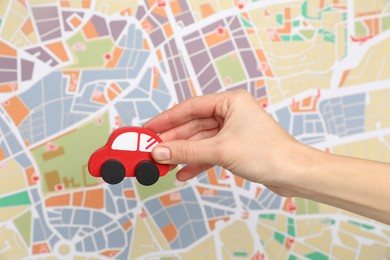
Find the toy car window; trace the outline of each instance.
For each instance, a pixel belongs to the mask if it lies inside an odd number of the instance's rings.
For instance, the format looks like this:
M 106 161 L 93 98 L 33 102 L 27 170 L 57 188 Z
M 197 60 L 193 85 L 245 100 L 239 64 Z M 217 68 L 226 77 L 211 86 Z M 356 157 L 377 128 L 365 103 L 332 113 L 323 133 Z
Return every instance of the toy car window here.
M 151 152 L 154 147 L 154 146 L 158 144 L 158 142 L 155 138 L 145 134 L 141 134 L 140 137 L 140 145 L 139 150 L 142 152 Z
M 138 150 L 137 149 L 138 141 L 138 133 L 134 132 L 126 132 L 128 133 L 124 133 L 118 136 L 114 141 L 111 148 L 114 150 L 134 151 Z

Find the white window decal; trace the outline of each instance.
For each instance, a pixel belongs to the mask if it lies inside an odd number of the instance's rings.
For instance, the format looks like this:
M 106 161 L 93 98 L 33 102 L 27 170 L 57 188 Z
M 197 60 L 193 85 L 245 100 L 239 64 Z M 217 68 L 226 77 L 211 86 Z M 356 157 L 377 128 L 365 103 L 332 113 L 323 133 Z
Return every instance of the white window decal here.
M 141 134 L 140 139 L 140 145 L 139 150 L 142 152 L 151 152 L 154 147 L 154 146 L 158 144 L 158 141 L 154 138 L 150 136 L 145 134 Z
M 134 151 L 138 150 L 137 149 L 138 141 L 138 133 L 134 132 L 126 132 L 128 133 L 124 133 L 118 136 L 114 141 L 111 148 L 114 150 Z

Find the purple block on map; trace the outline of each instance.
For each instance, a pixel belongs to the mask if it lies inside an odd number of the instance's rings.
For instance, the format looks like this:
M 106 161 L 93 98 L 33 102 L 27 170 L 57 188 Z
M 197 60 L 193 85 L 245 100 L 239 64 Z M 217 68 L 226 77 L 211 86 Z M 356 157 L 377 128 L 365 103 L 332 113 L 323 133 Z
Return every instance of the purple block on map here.
M 165 52 L 167 57 L 172 57 L 171 48 L 170 50 L 170 45 L 167 43 L 168 44 L 164 44 L 164 50 Z
M 91 21 L 95 28 L 99 36 L 104 36 L 109 35 L 108 26 L 107 28 L 106 20 L 100 16 L 94 15 L 91 19 Z
M 238 38 L 235 38 L 235 42 L 238 48 L 240 49 L 249 48 L 251 47 L 246 37 L 242 37 Z
M 174 82 L 178 81 L 178 76 L 176 72 L 176 64 L 175 64 L 173 59 L 169 59 L 168 63 L 169 67 L 171 73 L 170 73 Z
M 2 57 L 0 57 L 0 69 L 3 69 L 16 70 L 17 68 L 16 58 Z
M 42 40 L 45 41 L 53 39 L 56 39 L 61 37 L 61 31 L 59 27 L 56 30 L 51 32 L 52 33 L 46 34 L 47 35 L 41 37 Z
M 184 26 L 188 26 L 194 23 L 195 22 L 193 18 L 191 13 L 188 11 L 189 12 L 183 13 L 180 15 L 176 16 L 176 18 L 177 22 L 181 21 L 184 25 Z
M 175 88 L 177 97 L 179 102 L 185 100 L 184 93 L 183 95 L 181 84 L 177 82 L 178 83 L 174 83 Z
M 161 25 L 165 24 L 168 20 L 167 18 L 163 16 L 156 13 L 157 12 L 152 12 L 152 16 L 157 20 L 160 25 Z
M 21 63 L 22 71 L 21 76 L 22 74 L 22 81 L 24 81 L 31 80 L 32 78 L 34 67 L 34 63 L 30 61 L 22 59 Z
M 199 31 L 195 31 L 183 37 L 183 40 L 186 42 L 192 39 L 196 38 L 200 38 L 200 35 Z
M 262 74 L 259 70 L 258 62 L 253 53 L 250 49 L 249 51 L 241 51 L 240 53 L 245 66 L 246 70 L 251 78 L 260 77 L 262 76 Z
M 242 28 L 242 25 L 241 25 L 240 21 L 237 16 L 235 17 L 233 17 L 229 22 L 229 27 L 231 30 L 232 31 L 233 31 L 239 28 Z
M 36 47 L 31 49 L 25 50 L 29 53 L 36 57 L 40 60 L 49 65 L 54 67 L 55 66 L 59 63 L 41 47 Z
M 65 31 L 72 31 L 73 29 L 69 24 L 67 21 L 67 20 L 70 16 L 74 14 L 76 18 L 77 16 L 81 21 L 84 16 L 84 13 L 80 12 L 76 12 L 64 11 L 62 13 L 62 19 Z
M 216 31 L 218 27 L 226 27 L 225 22 L 223 20 L 219 20 L 216 22 L 212 23 L 212 24 L 207 26 L 202 29 L 203 34 L 205 34 L 205 35 L 211 32 L 215 32 Z
M 216 76 L 216 72 L 215 71 L 212 64 L 210 64 L 201 74 L 198 78 L 199 83 L 201 86 L 201 87 L 206 85 Z
M 53 20 L 49 21 L 39 22 L 36 23 L 38 28 L 39 33 L 42 37 L 49 33 L 51 33 L 55 30 L 60 27 L 59 21 L 57 20 Z
M 198 73 L 210 63 L 210 58 L 208 54 L 204 51 L 191 57 L 191 61 L 194 69 L 197 75 Z
M 266 94 L 266 88 L 264 87 L 259 87 L 261 88 L 257 88 L 255 92 L 255 96 L 256 98 L 260 98 L 266 96 L 267 92 Z
M 33 7 L 32 10 L 35 20 L 39 22 L 39 20 L 44 20 L 56 18 L 58 19 L 58 10 L 56 6 L 46 6 L 44 7 Z
M 218 78 L 216 78 L 206 86 L 205 87 L 203 90 L 203 94 L 208 94 L 215 93 L 221 90 L 221 84 Z
M 182 80 L 181 84 L 183 95 L 185 99 L 187 99 L 191 97 L 191 93 L 189 81 L 187 80 L 183 81 Z
M 204 40 L 197 38 L 199 39 L 197 39 L 193 41 L 188 42 L 185 44 L 187 49 L 188 53 L 191 53 L 190 54 L 199 52 L 200 50 L 204 50 L 206 47 L 203 41 Z
M 17 71 L 0 71 L 0 83 L 13 82 L 17 80 Z
M 215 59 L 224 55 L 225 54 L 232 52 L 234 49 L 234 47 L 231 41 L 226 41 L 223 43 L 213 47 L 210 49 L 213 59 Z
M 171 55 L 174 56 L 178 55 L 179 52 L 178 51 L 176 43 L 174 39 L 172 38 L 169 42 L 169 43 L 171 50 Z
M 155 47 L 159 46 L 165 39 L 161 29 L 159 28 L 155 30 L 150 34 L 150 37 L 154 46 Z
M 182 79 L 187 78 L 186 68 L 184 67 L 184 63 L 181 58 L 182 57 L 176 57 L 175 60 L 175 62 L 178 74 L 179 79 Z
M 241 30 L 237 30 L 233 32 L 233 36 L 235 36 L 232 38 L 237 38 L 235 37 L 239 38 L 241 36 L 243 37 L 247 37 L 244 31 L 245 30 L 239 29 Z
M 185 11 L 189 10 L 188 3 L 187 5 L 187 0 L 180 0 L 178 1 L 180 6 L 181 10 Z
M 146 12 L 144 6 L 140 5 L 137 8 L 136 19 L 139 21 L 145 16 Z
M 125 20 L 121 20 L 123 21 L 114 21 L 110 22 L 109 27 L 110 27 L 111 35 L 116 41 L 121 34 L 125 27 L 126 27 L 127 23 Z

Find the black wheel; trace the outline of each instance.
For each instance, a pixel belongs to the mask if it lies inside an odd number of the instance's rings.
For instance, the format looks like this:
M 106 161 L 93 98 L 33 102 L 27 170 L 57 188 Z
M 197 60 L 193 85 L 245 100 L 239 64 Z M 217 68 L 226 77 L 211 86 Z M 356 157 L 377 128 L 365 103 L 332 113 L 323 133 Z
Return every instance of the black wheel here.
M 125 169 L 122 163 L 116 160 L 109 160 L 105 162 L 101 168 L 101 176 L 105 182 L 111 184 L 115 184 L 119 183 L 124 179 L 125 175 Z
M 142 162 L 138 164 L 135 170 L 135 172 L 136 178 L 139 183 L 143 185 L 148 186 L 152 185 L 158 181 L 159 177 L 159 171 L 157 167 L 153 162 L 149 161 L 142 161 Z

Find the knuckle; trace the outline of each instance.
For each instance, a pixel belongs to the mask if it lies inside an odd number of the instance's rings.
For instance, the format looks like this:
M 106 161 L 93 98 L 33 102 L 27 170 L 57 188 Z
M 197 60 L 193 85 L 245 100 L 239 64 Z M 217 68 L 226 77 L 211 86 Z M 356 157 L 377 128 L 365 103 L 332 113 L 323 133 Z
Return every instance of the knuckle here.
M 179 152 L 180 150 L 180 156 L 182 161 L 186 163 L 189 163 L 193 161 L 194 159 L 194 152 L 192 148 L 189 144 L 186 144 L 181 146 Z

